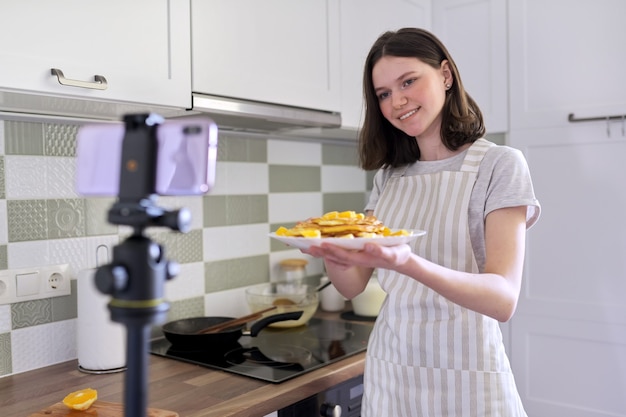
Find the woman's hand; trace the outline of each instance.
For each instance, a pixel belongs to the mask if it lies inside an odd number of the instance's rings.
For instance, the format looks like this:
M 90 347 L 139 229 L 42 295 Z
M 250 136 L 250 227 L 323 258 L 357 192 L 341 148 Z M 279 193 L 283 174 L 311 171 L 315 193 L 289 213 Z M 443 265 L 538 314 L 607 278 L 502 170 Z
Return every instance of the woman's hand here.
M 357 251 L 343 248 L 330 244 L 324 243 L 320 246 L 314 246 L 305 252 L 312 256 L 324 259 L 327 264 L 332 264 L 336 269 L 344 270 L 353 266 L 357 266 L 371 268 L 382 268 L 394 270 L 406 263 L 411 256 L 411 248 L 406 244 L 388 247 L 381 246 L 374 243 L 367 243 L 362 250 Z
M 350 299 L 362 292 L 367 284 L 372 273 L 375 268 L 395 269 L 404 264 L 413 256 L 410 248 L 407 244 L 390 247 L 385 247 L 372 243 L 366 244 L 363 250 L 356 251 L 342 248 L 331 244 L 324 243 L 320 246 L 314 246 L 303 252 L 315 257 L 324 259 L 328 276 L 340 293 Z

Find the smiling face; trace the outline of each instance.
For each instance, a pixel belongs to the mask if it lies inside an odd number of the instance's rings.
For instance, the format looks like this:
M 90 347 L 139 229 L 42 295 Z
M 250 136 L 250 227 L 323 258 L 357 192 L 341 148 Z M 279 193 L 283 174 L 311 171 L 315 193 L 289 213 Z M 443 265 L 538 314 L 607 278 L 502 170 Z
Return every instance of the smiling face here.
M 443 61 L 440 68 L 434 68 L 416 58 L 408 57 L 384 56 L 372 67 L 372 82 L 377 95 L 380 109 L 384 117 L 395 127 L 410 135 L 418 138 L 433 137 L 440 140 L 441 114 L 444 104 L 448 87 L 453 82 L 447 61 Z

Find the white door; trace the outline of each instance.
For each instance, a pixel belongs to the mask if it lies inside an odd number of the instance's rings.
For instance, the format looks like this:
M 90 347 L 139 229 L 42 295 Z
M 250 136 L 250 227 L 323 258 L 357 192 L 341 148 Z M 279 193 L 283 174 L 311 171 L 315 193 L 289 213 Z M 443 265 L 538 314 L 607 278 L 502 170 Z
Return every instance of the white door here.
M 525 277 L 518 309 L 511 323 L 512 364 L 522 399 L 530 417 L 613 417 L 626 415 L 626 188 L 623 183 L 626 178 L 626 136 L 620 124 L 612 124 L 610 137 L 603 122 L 593 122 L 565 128 L 517 130 L 511 133 L 511 144 L 523 150 L 529 163 L 537 195 L 542 205 L 542 218 L 529 232 Z
M 509 0 L 508 5 L 509 22 L 510 144 L 522 150 L 527 157 L 538 197 L 543 207 L 542 219 L 529 232 L 525 277 L 518 310 L 511 323 L 511 359 L 522 398 L 530 417 L 626 417 L 626 257 L 626 121 L 619 115 L 626 115 L 626 83 L 622 82 L 626 67 L 625 26 L 626 2 L 621 0 Z M 567 120 L 570 113 L 580 117 L 600 120 L 574 123 Z M 608 116 L 616 116 L 615 120 L 602 120 Z

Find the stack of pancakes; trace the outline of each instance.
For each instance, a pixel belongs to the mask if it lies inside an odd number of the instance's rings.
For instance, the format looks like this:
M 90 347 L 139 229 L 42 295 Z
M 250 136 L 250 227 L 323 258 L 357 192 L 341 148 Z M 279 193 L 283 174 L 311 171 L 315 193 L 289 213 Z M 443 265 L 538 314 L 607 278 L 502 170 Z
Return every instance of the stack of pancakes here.
M 403 230 L 393 232 L 374 216 L 367 216 L 362 213 L 357 213 L 353 211 L 348 211 L 340 212 L 335 211 L 327 213 L 320 217 L 310 218 L 304 221 L 299 222 L 292 228 L 281 227 L 275 232 L 279 236 L 314 238 L 369 238 L 410 235 L 407 231 Z

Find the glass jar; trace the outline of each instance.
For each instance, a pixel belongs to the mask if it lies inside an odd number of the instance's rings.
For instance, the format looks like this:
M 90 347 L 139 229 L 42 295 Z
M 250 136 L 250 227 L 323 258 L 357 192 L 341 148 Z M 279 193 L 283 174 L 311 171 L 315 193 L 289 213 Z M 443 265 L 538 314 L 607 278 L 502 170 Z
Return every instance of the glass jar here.
M 306 267 L 309 262 L 305 259 L 285 259 L 279 262 L 279 271 L 278 280 L 284 282 L 297 283 L 301 283 L 306 276 Z

